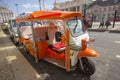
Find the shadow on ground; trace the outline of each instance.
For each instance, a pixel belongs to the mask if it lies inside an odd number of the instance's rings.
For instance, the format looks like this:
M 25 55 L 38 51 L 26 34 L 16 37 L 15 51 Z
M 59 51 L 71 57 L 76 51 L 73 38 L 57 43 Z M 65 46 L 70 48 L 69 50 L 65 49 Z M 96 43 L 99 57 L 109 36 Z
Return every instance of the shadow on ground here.
M 88 76 L 83 75 L 79 70 L 80 69 L 76 69 L 76 70 L 71 72 L 67 72 L 67 71 L 61 68 L 54 65 L 43 60 L 39 60 L 38 64 L 37 62 L 36 64 L 34 57 L 29 54 L 25 53 L 23 49 L 21 48 L 19 47 L 21 46 L 17 46 L 20 51 L 32 66 L 40 75 L 44 76 L 44 80 L 90 80 L 90 77 Z

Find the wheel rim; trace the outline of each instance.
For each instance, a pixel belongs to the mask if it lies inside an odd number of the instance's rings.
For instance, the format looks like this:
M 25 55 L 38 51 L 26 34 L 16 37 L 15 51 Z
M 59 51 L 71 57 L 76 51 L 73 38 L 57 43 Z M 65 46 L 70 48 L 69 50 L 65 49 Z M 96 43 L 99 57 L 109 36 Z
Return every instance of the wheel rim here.
M 14 37 L 13 36 L 13 40 L 16 45 L 16 41 Z
M 83 62 L 83 71 L 88 72 L 90 72 L 90 70 L 85 62 L 84 64 Z

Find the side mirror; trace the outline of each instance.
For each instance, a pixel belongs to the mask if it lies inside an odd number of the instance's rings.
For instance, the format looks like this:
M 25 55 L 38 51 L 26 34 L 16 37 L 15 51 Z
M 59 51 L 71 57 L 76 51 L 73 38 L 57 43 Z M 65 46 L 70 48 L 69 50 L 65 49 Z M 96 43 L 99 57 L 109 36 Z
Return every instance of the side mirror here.
M 62 37 L 61 31 L 60 33 L 59 31 L 55 33 L 55 36 L 56 42 L 60 42 L 61 40 L 61 35 Z
M 95 38 L 94 37 L 90 37 L 89 40 L 89 42 L 94 42 L 95 40 Z

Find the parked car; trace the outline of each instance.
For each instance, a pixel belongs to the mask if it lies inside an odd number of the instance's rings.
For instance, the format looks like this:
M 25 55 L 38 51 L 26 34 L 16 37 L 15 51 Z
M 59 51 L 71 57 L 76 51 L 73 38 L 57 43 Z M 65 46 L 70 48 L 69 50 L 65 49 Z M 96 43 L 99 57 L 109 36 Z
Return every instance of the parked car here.
M 5 22 L 3 24 L 2 22 L 1 28 L 5 31 L 6 30 L 7 32 L 8 28 L 8 24 L 9 23 Z
M 18 30 L 16 24 L 16 19 L 13 19 L 9 20 L 9 24 L 8 27 L 9 25 L 8 31 L 9 29 L 10 36 L 15 44 L 19 43 L 18 42 Z

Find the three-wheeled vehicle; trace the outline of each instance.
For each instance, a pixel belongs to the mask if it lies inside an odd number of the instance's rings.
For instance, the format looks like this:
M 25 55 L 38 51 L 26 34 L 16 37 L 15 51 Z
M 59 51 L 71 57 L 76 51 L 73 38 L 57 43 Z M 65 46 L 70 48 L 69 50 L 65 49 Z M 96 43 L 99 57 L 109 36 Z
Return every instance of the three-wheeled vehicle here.
M 90 39 L 87 31 L 86 28 L 86 27 L 83 23 L 82 18 L 82 14 L 77 12 L 56 11 L 36 11 L 32 13 L 29 16 L 21 17 L 16 18 L 18 27 L 19 27 L 19 43 L 23 45 L 24 46 L 24 50 L 33 56 L 34 56 L 36 61 L 43 59 L 64 69 L 69 72 L 70 71 L 74 70 L 78 67 L 80 68 L 81 72 L 87 75 L 91 75 L 95 72 L 95 68 L 94 63 L 87 57 L 97 57 L 99 56 L 98 52 L 87 46 L 87 43 L 94 40 Z

